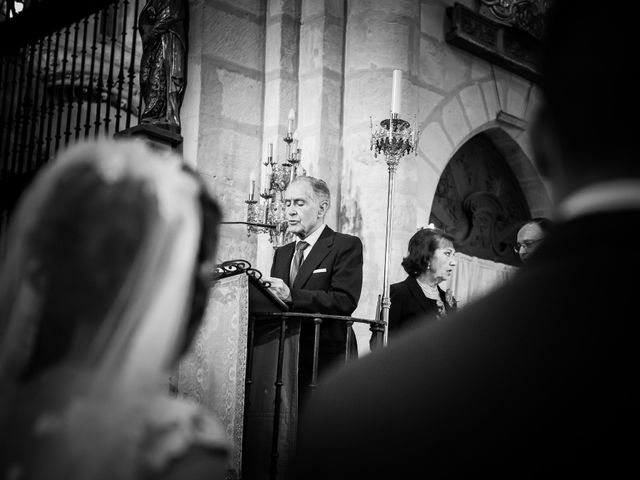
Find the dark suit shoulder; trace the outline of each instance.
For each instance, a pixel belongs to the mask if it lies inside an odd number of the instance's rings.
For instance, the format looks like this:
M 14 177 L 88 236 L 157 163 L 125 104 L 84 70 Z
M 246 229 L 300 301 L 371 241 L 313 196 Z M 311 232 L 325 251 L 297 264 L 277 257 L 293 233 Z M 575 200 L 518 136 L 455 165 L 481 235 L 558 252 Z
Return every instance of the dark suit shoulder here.
M 403 295 L 408 294 L 410 290 L 409 289 L 409 281 L 411 281 L 411 277 L 407 277 L 404 281 L 395 283 L 390 285 L 390 294 Z
M 358 243 L 362 243 L 359 237 L 349 234 L 338 232 L 334 232 L 335 236 L 335 240 L 347 243 L 351 243 L 355 244 Z
M 390 287 L 390 296 L 394 296 L 406 290 L 406 288 L 403 283 L 404 282 L 397 282 L 399 283 L 391 284 Z
M 290 242 L 282 246 L 276 248 L 275 251 L 276 255 L 279 252 L 284 251 L 289 248 L 291 248 L 296 242 L 294 241 L 292 242 Z
M 285 254 L 283 253 L 294 249 L 295 249 L 295 241 L 276 248 L 274 251 L 274 258 L 273 256 L 274 261 L 281 255 Z

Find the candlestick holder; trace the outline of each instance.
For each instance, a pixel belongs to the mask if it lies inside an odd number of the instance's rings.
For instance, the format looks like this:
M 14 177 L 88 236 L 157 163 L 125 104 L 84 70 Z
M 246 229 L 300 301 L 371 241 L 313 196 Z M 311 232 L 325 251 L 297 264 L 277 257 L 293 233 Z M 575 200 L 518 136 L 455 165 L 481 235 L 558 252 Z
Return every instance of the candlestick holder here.
M 247 205 L 247 222 L 253 224 L 261 222 L 262 220 L 260 212 L 260 206 L 257 200 L 250 199 L 244 200 Z M 256 232 L 258 228 L 253 225 L 248 225 L 248 234 L 252 231 Z
M 371 133 L 370 148 L 373 152 L 376 159 L 379 153 L 384 155 L 388 170 L 387 202 L 383 282 L 383 292 L 379 299 L 380 303 L 377 308 L 385 325 L 383 344 L 387 344 L 390 301 L 389 286 L 389 261 L 393 216 L 393 198 L 395 173 L 402 157 L 412 152 L 417 156 L 417 148 L 419 132 L 413 129 L 408 121 L 399 118 L 398 113 L 391 113 L 390 118 L 380 121 L 380 128 L 374 131 L 371 117 L 370 124 Z
M 253 233 L 268 233 L 271 244 L 275 247 L 281 246 L 293 240 L 293 234 L 287 233 L 288 223 L 286 217 L 286 207 L 284 199 L 284 192 L 295 178 L 301 174 L 305 175 L 306 171 L 300 167 L 301 155 L 301 149 L 297 147 L 297 140 L 295 140 L 296 148 L 292 152 L 293 135 L 288 131 L 283 140 L 286 146 L 284 160 L 278 164 L 270 153 L 263 165 L 268 172 L 262 183 L 260 195 L 261 199 L 259 202 L 250 198 L 244 201 L 247 205 L 247 230 L 249 236 Z M 271 143 L 269 151 L 271 153 Z
M 417 146 L 419 134 L 411 126 L 409 122 L 399 118 L 397 113 L 392 113 L 390 119 L 385 119 L 380 122 L 380 128 L 374 131 L 371 119 L 371 142 L 370 149 L 374 151 L 374 157 L 377 158 L 378 154 L 384 154 L 387 165 L 391 168 L 395 168 L 399 163 L 401 157 L 414 151 L 417 155 Z
M 289 184 L 292 179 L 291 172 L 292 174 L 292 165 L 287 162 L 279 165 L 277 164 L 271 164 L 272 173 L 271 178 L 272 190 L 280 192 L 285 191 Z

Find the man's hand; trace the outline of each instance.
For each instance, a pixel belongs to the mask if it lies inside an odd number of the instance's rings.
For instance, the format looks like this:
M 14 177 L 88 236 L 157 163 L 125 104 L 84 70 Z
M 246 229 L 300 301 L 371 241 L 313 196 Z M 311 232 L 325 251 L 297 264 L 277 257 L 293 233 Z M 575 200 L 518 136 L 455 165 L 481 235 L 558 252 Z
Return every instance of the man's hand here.
M 273 277 L 262 277 L 262 280 L 271 283 L 269 288 L 277 297 L 286 302 L 292 301 L 290 289 L 282 279 Z

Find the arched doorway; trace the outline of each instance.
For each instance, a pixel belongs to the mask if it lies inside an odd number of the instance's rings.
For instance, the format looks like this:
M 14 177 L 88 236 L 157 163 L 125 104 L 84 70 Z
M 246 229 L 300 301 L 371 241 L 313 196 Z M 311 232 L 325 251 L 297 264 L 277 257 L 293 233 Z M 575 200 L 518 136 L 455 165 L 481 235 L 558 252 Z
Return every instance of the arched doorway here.
M 512 247 L 515 241 L 516 230 L 520 224 L 531 216 L 527 202 L 518 181 L 504 157 L 486 133 L 480 133 L 469 140 L 456 152 L 441 175 L 435 194 L 429 221 L 455 236 L 458 251 L 470 256 L 510 265 L 519 265 L 519 259 Z

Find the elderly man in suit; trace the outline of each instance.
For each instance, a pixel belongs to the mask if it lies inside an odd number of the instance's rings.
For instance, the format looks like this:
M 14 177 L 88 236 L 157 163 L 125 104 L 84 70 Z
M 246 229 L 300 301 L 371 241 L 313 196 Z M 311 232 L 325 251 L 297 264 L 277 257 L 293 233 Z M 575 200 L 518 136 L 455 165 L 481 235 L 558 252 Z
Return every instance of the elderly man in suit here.
M 356 309 L 362 288 L 362 273 L 363 261 L 361 240 L 354 236 L 335 232 L 324 223 L 324 218 L 331 205 L 330 191 L 324 181 L 310 176 L 299 176 L 292 181 L 285 193 L 286 215 L 289 231 L 295 234 L 296 240 L 276 250 L 269 279 L 271 290 L 281 299 L 290 305 L 293 311 L 349 316 Z M 344 321 L 323 321 L 320 332 L 318 374 L 322 374 L 331 366 L 345 358 L 346 336 L 347 328 Z M 299 385 L 303 392 L 311 381 L 313 356 L 314 324 L 310 319 L 302 321 L 300 339 L 300 356 Z M 351 331 L 350 353 L 357 358 L 357 348 L 355 337 Z
M 556 203 L 555 224 L 532 257 L 507 285 L 449 317 L 448 322 L 429 322 L 410 331 L 385 350 L 373 353 L 325 380 L 307 407 L 295 478 L 315 479 L 442 478 L 579 478 L 596 475 L 600 478 L 619 478 L 637 469 L 640 394 L 636 386 L 640 324 L 637 319 L 637 282 L 623 274 L 640 272 L 640 257 L 635 246 L 640 218 L 640 165 L 635 122 L 617 121 L 627 114 L 638 115 L 637 82 L 627 69 L 634 61 L 627 48 L 638 35 L 635 16 L 603 10 L 601 3 L 588 0 L 555 0 L 549 15 L 541 65 L 544 102 L 532 135 L 539 171 L 550 181 Z

